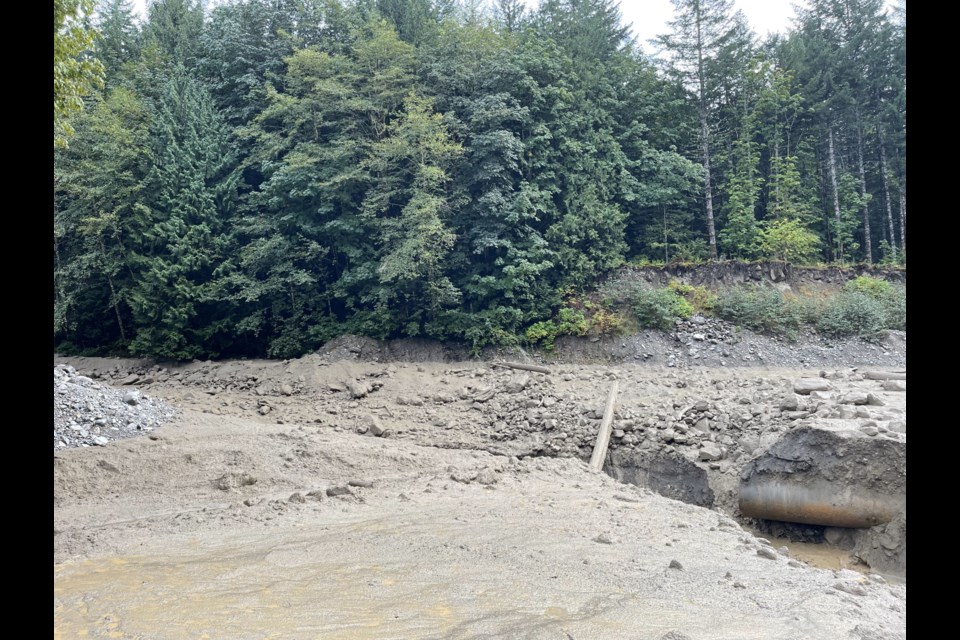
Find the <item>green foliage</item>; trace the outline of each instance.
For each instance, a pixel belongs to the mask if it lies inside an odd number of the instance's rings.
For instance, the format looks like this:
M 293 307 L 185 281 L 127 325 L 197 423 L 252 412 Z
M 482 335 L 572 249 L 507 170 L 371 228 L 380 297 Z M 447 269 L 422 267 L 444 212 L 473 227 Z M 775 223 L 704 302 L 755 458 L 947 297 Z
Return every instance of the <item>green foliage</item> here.
M 581 336 L 586 334 L 590 325 L 582 311 L 568 307 L 561 307 L 554 319 L 535 323 L 528 328 L 525 333 L 526 341 L 531 344 L 541 344 L 548 351 L 553 349 L 556 338 L 564 335 Z
M 82 110 L 84 98 L 103 86 L 104 68 L 102 63 L 89 54 L 98 33 L 88 22 L 95 4 L 94 0 L 54 0 L 53 90 L 54 94 L 54 147 L 65 148 L 74 131 L 69 119 Z
M 878 300 L 881 300 L 892 292 L 893 286 L 889 282 L 885 280 L 864 275 L 862 275 L 850 281 L 844 286 L 844 290 L 850 292 L 859 292 Z
M 708 313 L 713 310 L 716 303 L 717 296 L 703 285 L 697 286 L 682 283 L 672 279 L 668 284 L 668 288 L 674 291 L 690 303 L 695 313 Z
M 694 312 L 694 308 L 686 299 L 670 288 L 650 288 L 643 286 L 637 286 L 632 295 L 631 306 L 641 327 L 669 330 L 675 326 L 676 320 L 690 317 Z
M 820 312 L 817 329 L 824 334 L 833 337 L 855 336 L 868 337 L 875 337 L 886 327 L 887 321 L 885 309 L 879 300 L 867 294 L 857 291 L 846 291 L 831 298 Z
M 718 241 L 726 256 L 800 261 L 857 259 L 867 213 L 874 255 L 901 264 L 905 254 L 881 243 L 891 231 L 879 203 L 886 188 L 906 206 L 905 34 L 903 21 L 885 18 L 880 0 L 810 0 L 791 33 L 759 43 L 728 0 L 676 0 L 666 62 L 654 61 L 632 39 L 614 0 L 499 0 L 492 12 L 487 2 L 447 0 L 158 0 L 149 2 L 143 25 L 133 19 L 131 0 L 102 0 L 93 16 L 91 0 L 59 0 L 55 3 L 54 338 L 58 348 L 171 358 L 302 355 L 345 331 L 381 338 L 413 335 L 467 341 L 473 349 L 514 344 L 527 337 L 541 345 L 565 334 L 615 335 L 640 308 L 648 325 L 669 326 L 677 316 L 711 312 L 712 295 L 698 286 L 635 294 L 636 284 L 607 282 L 599 293 L 612 303 L 597 305 L 564 292 L 586 291 L 623 264 L 698 262 L 712 257 L 704 204 L 709 177 Z M 782 311 L 795 320 L 774 323 L 757 301 L 754 325 L 787 332 L 814 316 L 816 305 L 786 297 Z M 880 297 L 889 326 L 905 326 L 905 295 L 898 288 Z M 832 169 L 838 174 L 839 225 L 833 207 Z M 879 172 L 881 143 L 888 172 Z
M 885 280 L 868 276 L 859 276 L 845 285 L 844 293 L 856 293 L 864 295 L 878 302 L 883 312 L 883 328 L 902 330 L 906 330 L 906 292 L 904 287 L 895 285 Z
M 808 264 L 812 261 L 818 250 L 820 242 L 816 234 L 805 228 L 799 220 L 782 218 L 765 223 L 759 235 L 759 251 L 764 257 L 796 264 Z
M 777 289 L 765 287 L 732 287 L 721 291 L 718 295 L 714 309 L 717 316 L 731 322 L 754 330 L 785 334 L 789 336 L 793 336 L 806 317 L 805 304 L 798 300 L 789 300 Z
M 602 336 L 613 336 L 620 335 L 626 331 L 627 326 L 627 322 L 623 315 L 617 312 L 608 310 L 601 307 L 593 310 L 588 319 L 589 325 L 587 332 L 596 334 Z

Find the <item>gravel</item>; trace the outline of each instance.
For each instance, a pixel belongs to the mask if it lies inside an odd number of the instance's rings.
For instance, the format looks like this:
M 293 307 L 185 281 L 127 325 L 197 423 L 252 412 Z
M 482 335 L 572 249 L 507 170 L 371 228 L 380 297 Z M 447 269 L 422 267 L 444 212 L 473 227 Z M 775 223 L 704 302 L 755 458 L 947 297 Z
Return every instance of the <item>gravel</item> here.
M 54 451 L 76 447 L 104 446 L 112 441 L 148 433 L 174 416 L 175 410 L 164 402 L 143 395 L 137 390 L 121 390 L 99 383 L 87 376 L 78 375 L 72 365 L 55 365 L 54 370 Z

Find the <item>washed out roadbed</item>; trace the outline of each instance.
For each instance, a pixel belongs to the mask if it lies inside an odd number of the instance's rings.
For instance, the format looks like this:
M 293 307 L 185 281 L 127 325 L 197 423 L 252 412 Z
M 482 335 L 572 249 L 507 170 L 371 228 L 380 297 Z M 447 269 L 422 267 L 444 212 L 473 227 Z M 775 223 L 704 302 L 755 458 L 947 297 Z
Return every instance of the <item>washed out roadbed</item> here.
M 482 361 L 387 362 L 347 347 L 288 361 L 199 362 L 178 366 L 115 359 L 55 358 L 55 384 L 75 384 L 88 402 L 65 418 L 90 433 L 88 420 L 104 419 L 108 441 L 54 445 L 55 637 L 166 638 L 504 638 L 799 639 L 818 638 L 886 639 L 905 638 L 906 584 L 866 571 L 816 569 L 742 527 L 736 518 L 736 488 L 740 470 L 792 430 L 845 420 L 862 438 L 905 446 L 905 384 L 870 378 L 865 367 L 720 368 L 689 363 L 551 364 L 551 375 L 516 371 Z M 610 455 L 668 455 L 706 473 L 712 509 L 681 502 L 587 469 L 608 386 L 616 378 L 620 389 Z M 119 416 L 110 394 L 136 391 L 139 403 L 157 403 L 151 417 Z M 141 424 L 140 437 L 116 437 L 107 424 Z M 796 393 L 799 380 L 820 380 L 823 389 Z M 98 415 L 100 393 L 114 415 Z M 881 362 L 887 372 L 906 365 L 901 362 Z

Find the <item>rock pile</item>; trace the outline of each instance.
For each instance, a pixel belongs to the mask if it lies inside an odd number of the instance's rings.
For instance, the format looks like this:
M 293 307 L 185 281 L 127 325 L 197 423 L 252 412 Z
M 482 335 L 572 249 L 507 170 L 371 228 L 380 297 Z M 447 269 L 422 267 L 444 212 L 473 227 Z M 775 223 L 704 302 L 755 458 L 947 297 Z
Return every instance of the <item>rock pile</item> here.
M 68 365 L 54 366 L 54 450 L 75 447 L 102 446 L 113 440 L 135 436 L 152 430 L 173 416 L 175 411 L 163 402 L 143 395 L 136 389 L 116 389 L 101 384 L 86 376 L 79 375 L 73 367 Z

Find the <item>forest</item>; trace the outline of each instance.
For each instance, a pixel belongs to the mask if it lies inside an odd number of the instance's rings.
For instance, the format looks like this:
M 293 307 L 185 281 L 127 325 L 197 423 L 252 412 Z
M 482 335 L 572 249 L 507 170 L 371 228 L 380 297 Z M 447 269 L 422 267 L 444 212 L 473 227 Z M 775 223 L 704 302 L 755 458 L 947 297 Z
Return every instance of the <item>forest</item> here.
M 511 343 L 624 265 L 762 259 L 802 264 L 906 264 L 906 113 L 905 0 L 891 8 L 881 0 L 806 0 L 787 32 L 760 39 L 730 0 L 673 0 L 674 18 L 656 42 L 637 42 L 614 0 L 223 0 L 150 0 L 142 20 L 129 0 L 54 0 L 54 344 L 61 353 L 128 355 L 170 360 L 245 356 L 287 358 L 309 352 L 344 332 L 380 338 L 423 337 L 466 342 L 475 348 Z

